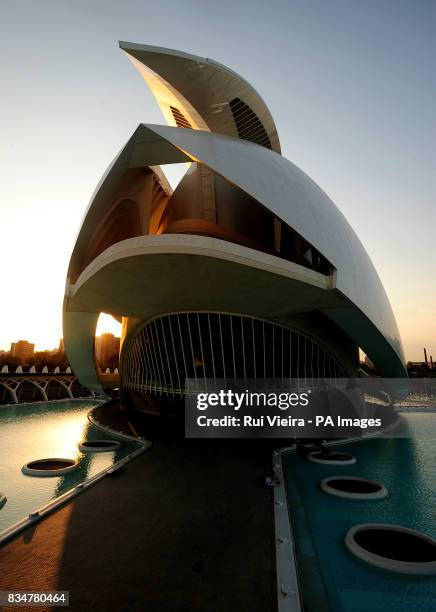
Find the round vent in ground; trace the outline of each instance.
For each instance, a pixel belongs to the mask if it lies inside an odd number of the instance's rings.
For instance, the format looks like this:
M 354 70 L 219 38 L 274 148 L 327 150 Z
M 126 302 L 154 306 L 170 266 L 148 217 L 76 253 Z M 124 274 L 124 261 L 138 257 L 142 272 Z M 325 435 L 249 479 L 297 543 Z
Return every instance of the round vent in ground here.
M 112 440 L 91 440 L 89 441 L 82 441 L 79 446 L 80 451 L 85 452 L 107 452 L 116 450 L 120 448 L 121 446 L 120 442 Z
M 312 452 L 307 455 L 307 459 L 315 463 L 334 465 L 350 465 L 356 463 L 355 457 L 348 453 L 333 452 L 318 450 Z
M 78 466 L 77 460 L 69 458 L 48 458 L 46 459 L 42 459 L 31 461 L 23 466 L 22 471 L 24 474 L 34 476 L 56 476 L 65 474 L 75 470 Z
M 346 533 L 345 542 L 350 552 L 360 559 L 374 566 L 391 571 L 407 574 L 416 574 L 425 575 L 436 574 L 436 541 L 427 535 L 411 529 L 397 525 L 383 524 L 361 524 L 353 527 Z
M 343 498 L 358 500 L 376 500 L 381 499 L 387 496 L 388 492 L 384 486 L 378 482 L 358 477 L 333 476 L 322 480 L 320 484 L 321 489 L 328 494 Z

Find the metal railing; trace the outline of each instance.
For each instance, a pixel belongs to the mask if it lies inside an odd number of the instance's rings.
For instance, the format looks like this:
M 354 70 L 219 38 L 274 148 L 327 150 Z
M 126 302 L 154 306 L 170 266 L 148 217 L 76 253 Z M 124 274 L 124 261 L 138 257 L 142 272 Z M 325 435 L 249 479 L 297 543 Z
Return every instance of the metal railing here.
M 259 319 L 231 314 L 204 312 L 185 312 L 172 314 L 153 319 L 145 324 L 127 344 L 123 351 L 122 385 L 126 388 L 138 391 L 181 395 L 185 394 L 185 379 L 221 379 L 225 384 L 238 380 L 250 380 L 265 379 L 278 380 L 301 379 L 311 381 L 316 378 L 328 380 L 344 378 L 344 372 L 337 360 L 314 339 L 299 331 Z

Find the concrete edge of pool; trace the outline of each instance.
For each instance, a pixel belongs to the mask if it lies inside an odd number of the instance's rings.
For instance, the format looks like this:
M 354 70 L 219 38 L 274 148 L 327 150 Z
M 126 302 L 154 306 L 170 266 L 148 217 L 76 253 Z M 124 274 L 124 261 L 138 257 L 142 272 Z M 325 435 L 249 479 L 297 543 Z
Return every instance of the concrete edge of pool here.
M 57 398 L 49 400 L 39 400 L 28 402 L 14 402 L 4 403 L 0 404 L 0 410 L 3 408 L 8 408 L 20 406 L 25 405 L 29 405 L 36 406 L 47 403 L 47 401 L 52 402 L 60 403 L 81 402 L 85 401 L 95 403 L 104 403 L 108 400 L 100 397 L 78 396 L 80 397 L 66 398 Z
M 286 488 L 283 476 L 282 449 L 272 452 L 273 467 L 278 483 L 274 488 L 274 512 L 275 534 L 276 562 L 277 592 L 278 612 L 302 612 L 302 605 L 294 543 L 291 524 L 289 518 Z
M 115 472 L 135 458 L 146 451 L 152 446 L 151 442 L 141 437 L 138 438 L 109 428 L 100 424 L 93 417 L 93 412 L 102 401 L 91 399 L 94 404 L 89 411 L 87 416 L 92 425 L 110 435 L 115 437 L 134 442 L 139 443 L 139 448 L 120 460 L 82 483 L 75 486 L 60 496 L 37 509 L 33 511 L 4 530 L 0 534 L 0 546 L 17 535 L 22 531 L 39 521 L 101 480 L 107 475 Z

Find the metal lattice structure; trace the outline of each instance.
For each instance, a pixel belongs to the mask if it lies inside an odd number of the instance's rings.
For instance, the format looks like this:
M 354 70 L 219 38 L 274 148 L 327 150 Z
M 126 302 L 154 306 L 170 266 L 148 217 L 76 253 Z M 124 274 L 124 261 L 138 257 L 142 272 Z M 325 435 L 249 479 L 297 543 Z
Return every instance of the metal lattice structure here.
M 124 350 L 123 386 L 135 391 L 183 395 L 185 391 L 185 379 L 210 379 L 227 381 L 268 379 L 275 380 L 303 379 L 308 381 L 314 379 L 341 379 L 346 375 L 338 361 L 314 339 L 298 331 L 255 318 L 229 314 L 201 312 L 173 314 L 153 319 L 143 326 L 129 342 Z
M 55 399 L 72 399 L 86 395 L 91 395 L 91 393 L 81 385 L 76 376 L 72 374 L 35 375 L 20 375 L 0 377 L 0 404 L 40 401 L 49 401 Z

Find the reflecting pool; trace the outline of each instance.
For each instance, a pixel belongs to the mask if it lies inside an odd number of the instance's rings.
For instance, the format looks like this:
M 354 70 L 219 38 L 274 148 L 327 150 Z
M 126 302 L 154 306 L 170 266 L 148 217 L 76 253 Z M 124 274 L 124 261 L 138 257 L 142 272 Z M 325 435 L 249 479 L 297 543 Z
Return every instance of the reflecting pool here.
M 394 523 L 421 531 L 436 539 L 436 412 L 402 414 L 403 425 L 409 429 L 410 437 L 394 439 L 375 438 L 339 447 L 353 454 L 357 460 L 356 464 L 347 466 L 313 464 L 294 451 L 282 455 L 288 499 L 289 513 L 293 529 L 300 581 L 306 611 L 371 612 L 378 610 L 385 612 L 434 612 L 436 608 L 436 576 L 413 576 L 396 574 L 369 566 L 352 556 L 345 547 L 344 538 L 349 528 L 360 523 Z M 321 490 L 319 484 L 322 479 L 336 475 L 364 477 L 382 483 L 389 491 L 388 497 L 377 501 L 358 501 L 330 496 Z
M 88 400 L 81 401 L 56 401 L 17 405 L 0 407 L 0 491 L 6 495 L 8 501 L 0 511 L 0 532 L 25 516 L 82 482 L 99 473 L 138 448 L 136 442 L 122 442 L 121 447 L 115 451 L 100 453 L 80 453 L 78 446 L 81 440 L 104 439 L 113 439 L 108 435 L 91 425 L 87 418 L 88 411 L 96 404 Z M 79 458 L 79 468 L 69 474 L 44 478 L 27 476 L 21 473 L 22 466 L 29 461 L 49 457 Z

